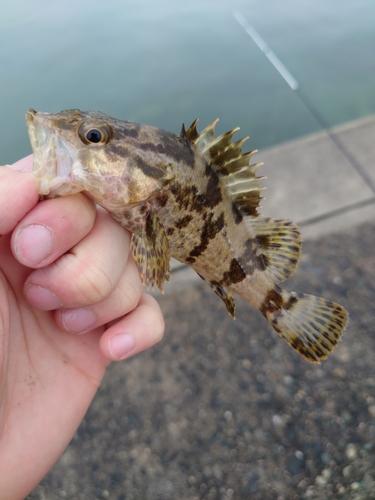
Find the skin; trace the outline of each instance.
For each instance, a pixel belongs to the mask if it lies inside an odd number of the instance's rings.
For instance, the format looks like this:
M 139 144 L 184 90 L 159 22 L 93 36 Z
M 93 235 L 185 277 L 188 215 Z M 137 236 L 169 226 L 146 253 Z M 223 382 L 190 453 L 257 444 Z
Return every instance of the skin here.
M 110 361 L 125 359 L 146 349 L 160 340 L 164 332 L 164 321 L 157 302 L 149 295 L 144 294 L 136 266 L 130 254 L 130 234 L 116 223 L 102 210 L 96 210 L 94 203 L 82 194 L 38 202 L 37 182 L 30 172 L 32 167 L 32 155 L 18 162 L 12 168 L 0 167 L 0 271 L 0 499 L 5 500 L 23 499 L 39 482 L 62 454 L 83 418 L 102 380 Z

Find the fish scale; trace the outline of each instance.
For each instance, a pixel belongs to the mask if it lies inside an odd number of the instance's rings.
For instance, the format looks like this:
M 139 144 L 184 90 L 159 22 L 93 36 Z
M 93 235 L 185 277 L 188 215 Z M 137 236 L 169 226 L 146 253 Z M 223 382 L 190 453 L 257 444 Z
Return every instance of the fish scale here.
M 142 281 L 149 289 L 157 285 L 162 291 L 164 282 L 170 279 L 170 256 L 190 265 L 223 301 L 230 315 L 235 318 L 234 292 L 243 297 L 264 315 L 277 333 L 306 360 L 318 363 L 328 355 L 337 344 L 347 323 L 348 313 L 340 305 L 315 296 L 282 290 L 278 285 L 294 272 L 301 253 L 301 239 L 298 227 L 291 220 L 264 218 L 258 214 L 263 177 L 256 176 L 260 163 L 250 164 L 254 151 L 242 153 L 242 148 L 247 138 L 232 142 L 238 127 L 220 136 L 215 135 L 216 120 L 198 134 L 196 119 L 186 131 L 184 124 L 179 136 L 154 127 L 116 119 L 99 112 L 83 112 L 79 110 L 68 110 L 53 114 L 37 112 L 31 109 L 25 115 L 34 156 L 33 173 L 39 180 L 39 195 L 46 197 L 62 196 L 83 191 L 125 228 L 132 232 L 132 252 Z

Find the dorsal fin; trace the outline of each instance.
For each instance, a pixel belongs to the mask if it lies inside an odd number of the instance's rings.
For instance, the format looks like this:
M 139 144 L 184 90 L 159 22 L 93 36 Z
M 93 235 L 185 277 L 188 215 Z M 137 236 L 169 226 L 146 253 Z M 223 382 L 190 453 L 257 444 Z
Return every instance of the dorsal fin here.
M 232 142 L 233 135 L 240 129 L 238 127 L 218 137 L 215 136 L 215 127 L 219 120 L 217 118 L 199 134 L 196 128 L 198 120 L 195 120 L 191 126 L 186 131 L 183 124 L 180 135 L 195 144 L 197 149 L 207 161 L 213 170 L 218 175 L 222 182 L 226 187 L 234 203 L 239 211 L 245 215 L 258 216 L 257 210 L 261 199 L 260 192 L 266 188 L 260 187 L 260 182 L 266 177 L 256 177 L 256 171 L 263 163 L 249 164 L 252 156 L 258 150 L 242 153 L 242 146 L 249 137 L 246 137 L 236 142 Z

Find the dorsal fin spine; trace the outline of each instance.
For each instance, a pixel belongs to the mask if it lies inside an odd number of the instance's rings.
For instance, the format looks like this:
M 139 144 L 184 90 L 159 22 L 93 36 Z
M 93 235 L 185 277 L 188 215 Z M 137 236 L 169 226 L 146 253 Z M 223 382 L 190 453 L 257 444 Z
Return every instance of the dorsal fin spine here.
M 215 135 L 215 128 L 219 120 L 217 119 L 210 124 L 199 134 L 196 129 L 198 120 L 194 121 L 187 131 L 182 127 L 181 136 L 192 142 L 195 146 L 197 150 L 206 160 L 214 173 L 218 175 L 231 196 L 234 203 L 243 214 L 248 215 L 257 216 L 257 211 L 260 200 L 260 194 L 265 188 L 260 188 L 260 183 L 265 177 L 258 178 L 256 175 L 257 170 L 263 163 L 250 164 L 250 159 L 258 150 L 251 151 L 246 153 L 242 153 L 242 148 L 248 137 L 242 138 L 235 142 L 232 142 L 233 135 L 240 129 L 238 127 L 227 132 L 217 137 Z
M 217 168 L 217 172 L 219 172 L 223 175 L 229 175 L 230 173 L 234 173 L 242 169 L 250 170 L 254 175 L 259 167 L 263 165 L 263 163 L 250 164 L 251 157 L 259 150 L 254 150 L 247 153 L 241 155 L 229 161 L 222 165 Z
M 233 143 L 231 143 L 234 133 L 240 129 L 236 128 L 218 137 L 213 141 L 209 144 L 207 146 L 202 152 L 203 156 L 208 152 L 207 159 L 212 163 L 211 159 L 217 156 L 228 148 Z
M 185 138 L 191 141 L 191 142 L 195 142 L 199 135 L 196 128 L 199 119 L 195 119 L 194 121 L 186 131 L 183 123 L 180 135 L 180 136 Z
M 217 122 L 218 124 L 219 119 L 216 119 L 202 131 L 194 142 L 198 145 L 199 144 L 203 142 L 205 146 L 207 142 L 211 146 L 212 142 L 215 138 L 215 129 Z

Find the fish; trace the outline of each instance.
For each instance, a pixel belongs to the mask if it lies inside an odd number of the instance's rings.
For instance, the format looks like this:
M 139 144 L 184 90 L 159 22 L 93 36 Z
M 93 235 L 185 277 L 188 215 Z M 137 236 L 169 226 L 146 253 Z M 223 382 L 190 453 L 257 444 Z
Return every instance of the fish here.
M 192 267 L 223 302 L 230 316 L 235 319 L 234 293 L 242 297 L 261 312 L 281 338 L 308 361 L 318 363 L 328 355 L 339 342 L 348 320 L 347 311 L 339 304 L 312 295 L 284 290 L 278 285 L 292 275 L 301 255 L 301 233 L 292 220 L 263 217 L 259 214 L 263 178 L 256 175 L 261 163 L 250 163 L 255 150 L 243 153 L 242 148 L 248 137 L 234 141 L 233 136 L 240 128 L 235 128 L 221 135 L 215 135 L 216 119 L 201 132 L 197 131 L 197 119 L 186 129 L 183 123 L 180 136 L 155 127 L 117 119 L 96 111 L 67 110 L 50 114 L 29 109 L 26 114 L 26 123 L 34 157 L 33 172 L 39 182 L 39 194 L 44 199 L 84 192 L 109 213 L 119 224 L 132 233 L 131 248 L 143 284 L 148 288 L 156 286 L 161 290 L 171 276 L 170 257 Z

